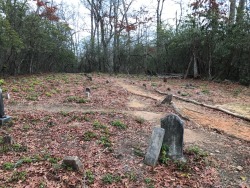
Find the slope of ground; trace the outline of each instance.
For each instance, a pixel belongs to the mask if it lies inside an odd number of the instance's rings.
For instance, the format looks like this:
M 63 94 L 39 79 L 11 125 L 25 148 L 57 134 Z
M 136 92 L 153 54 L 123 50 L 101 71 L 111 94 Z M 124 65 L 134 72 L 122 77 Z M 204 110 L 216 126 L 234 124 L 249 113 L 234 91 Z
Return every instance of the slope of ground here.
M 156 77 L 149 81 L 142 77 L 123 77 L 119 78 L 98 74 L 93 75 L 93 81 L 88 81 L 83 74 L 53 74 L 11 78 L 3 86 L 4 91 L 10 92 L 12 97 L 9 101 L 5 101 L 7 114 L 13 116 L 13 125 L 9 127 L 1 127 L 14 137 L 16 144 L 10 148 L 2 146 L 0 154 L 0 187 L 135 187 L 248 187 L 250 170 L 250 148 L 247 134 L 237 132 L 231 133 L 219 128 L 221 123 L 225 125 L 229 116 L 179 101 L 174 101 L 176 105 L 185 115 L 189 116 L 192 121 L 187 121 L 184 137 L 185 156 L 189 161 L 185 164 L 170 162 L 165 165 L 159 163 L 153 171 L 142 162 L 150 138 L 152 127 L 160 125 L 160 118 L 175 111 L 169 106 L 159 105 L 164 96 L 154 93 L 155 88 L 167 91 L 183 93 L 190 89 L 188 97 L 208 103 L 221 105 L 242 100 L 248 101 L 249 97 L 246 89 L 236 85 L 240 100 L 229 99 L 230 89 L 226 86 L 226 97 L 219 99 L 223 85 L 214 85 L 207 82 L 201 82 L 189 80 L 196 87 L 206 84 L 206 91 L 201 93 L 204 97 L 198 99 L 194 89 L 186 88 L 182 80 L 170 80 L 166 84 Z M 84 172 L 76 172 L 60 166 L 63 157 L 69 155 L 78 155 L 84 164 Z M 228 127 L 234 124 L 241 126 L 241 130 L 248 131 L 249 126 L 248 122 L 231 117 Z M 84 91 L 86 87 L 91 87 L 91 95 L 88 99 Z M 212 95 L 218 88 L 220 95 Z M 208 157 L 202 154 L 208 152 Z M 215 117 L 214 121 L 210 117 Z

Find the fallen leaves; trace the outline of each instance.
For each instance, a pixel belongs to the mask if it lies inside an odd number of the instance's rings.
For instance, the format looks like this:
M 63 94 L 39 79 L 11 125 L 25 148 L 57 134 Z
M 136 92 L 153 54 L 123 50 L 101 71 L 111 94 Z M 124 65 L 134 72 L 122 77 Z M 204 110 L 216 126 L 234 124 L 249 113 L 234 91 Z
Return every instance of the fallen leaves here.
M 15 117 L 12 126 L 8 131 L 14 138 L 17 143 L 27 147 L 27 151 L 0 153 L 0 186 L 19 187 L 83 187 L 87 184 L 91 187 L 174 187 L 215 187 L 221 185 L 217 169 L 208 166 L 203 158 L 198 158 L 192 154 L 188 155 L 189 160 L 184 169 L 172 161 L 167 165 L 157 165 L 153 170 L 143 163 L 143 158 L 153 126 L 148 122 L 120 113 L 123 110 L 130 110 L 127 106 L 131 94 L 115 84 L 114 78 L 110 78 L 108 83 L 106 75 L 94 77 L 92 86 L 81 74 L 56 74 L 54 75 L 41 75 L 26 77 L 20 77 L 17 81 L 7 80 L 9 88 L 4 88 L 12 93 L 12 98 L 6 102 L 7 113 Z M 85 172 L 88 171 L 89 177 L 92 181 L 84 182 L 84 174 L 76 172 L 66 168 L 61 168 L 62 157 L 71 155 L 79 157 L 84 165 Z M 139 110 L 166 112 L 172 112 L 166 107 L 156 107 L 154 100 L 146 99 L 140 96 L 136 96 L 140 102 L 147 102 L 148 106 Z M 15 163 L 24 157 L 37 158 L 35 162 L 25 163 L 10 171 L 2 169 L 3 163 L 8 162 Z M 79 101 L 87 96 L 82 90 L 87 87 L 91 87 L 91 96 L 86 103 L 76 103 L 75 100 Z M 7 181 L 14 175 L 17 181 L 13 182 Z M 241 181 L 248 181 L 247 177 L 241 176 Z M 74 96 L 72 101 L 65 100 L 70 96 Z M 197 87 L 194 92 L 202 92 Z M 35 107 L 30 111 L 24 108 Z M 148 85 L 147 90 L 154 86 Z M 190 94 L 193 89 L 188 89 Z M 208 92 L 208 96 L 214 92 Z M 16 170 L 20 174 L 14 174 Z M 19 107 L 20 103 L 25 105 Z M 13 105 L 13 109 L 8 107 Z M 103 182 L 103 177 L 107 178 Z

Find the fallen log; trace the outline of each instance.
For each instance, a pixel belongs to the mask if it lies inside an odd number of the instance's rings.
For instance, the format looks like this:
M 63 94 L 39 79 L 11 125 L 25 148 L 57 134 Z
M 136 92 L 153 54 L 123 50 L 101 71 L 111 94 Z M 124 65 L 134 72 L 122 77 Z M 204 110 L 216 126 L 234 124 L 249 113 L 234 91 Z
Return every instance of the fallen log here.
M 239 114 L 234 113 L 228 110 L 221 108 L 217 106 L 214 106 L 198 102 L 194 100 L 189 99 L 174 95 L 173 96 L 173 97 L 179 100 L 180 100 L 191 103 L 202 106 L 215 110 L 220 111 L 232 116 L 248 121 L 250 121 L 250 118 Z M 156 92 L 163 95 L 168 95 L 168 93 L 165 93 L 160 91 L 156 89 L 155 90 Z

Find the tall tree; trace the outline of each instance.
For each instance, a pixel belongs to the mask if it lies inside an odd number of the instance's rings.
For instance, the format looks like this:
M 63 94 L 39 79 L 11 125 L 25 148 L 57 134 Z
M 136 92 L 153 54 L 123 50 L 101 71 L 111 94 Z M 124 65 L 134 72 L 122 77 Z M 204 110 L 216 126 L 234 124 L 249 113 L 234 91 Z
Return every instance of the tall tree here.
M 236 3 L 236 0 L 230 0 L 230 5 L 229 20 L 229 24 L 234 24 L 235 18 Z

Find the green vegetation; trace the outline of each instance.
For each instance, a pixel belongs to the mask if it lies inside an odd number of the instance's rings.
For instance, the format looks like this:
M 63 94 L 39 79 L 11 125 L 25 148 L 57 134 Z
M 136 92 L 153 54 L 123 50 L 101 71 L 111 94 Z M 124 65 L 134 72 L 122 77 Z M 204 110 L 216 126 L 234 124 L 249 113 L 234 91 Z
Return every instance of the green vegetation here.
M 2 137 L 0 137 L 0 144 L 2 144 L 2 146 L 0 148 L 0 153 L 5 153 L 10 151 L 19 152 L 25 152 L 27 151 L 27 147 L 16 143 L 11 145 L 12 144 L 3 144 L 2 141 Z
M 105 147 L 109 147 L 108 148 L 112 146 L 111 142 L 108 136 L 101 136 L 100 141 L 99 139 L 99 143 Z
M 23 171 L 17 172 L 19 171 L 15 171 L 15 173 L 14 171 L 10 179 L 9 178 L 9 182 L 12 182 L 25 181 L 27 176 L 27 172 Z
M 132 149 L 135 149 L 133 150 L 134 154 L 135 155 L 140 157 L 144 157 L 144 152 L 139 148 L 136 147 Z
M 164 164 L 168 164 L 168 163 L 170 159 L 167 154 L 169 150 L 169 147 L 165 144 L 163 144 L 161 148 L 160 157 L 159 156 L 159 161 Z
M 121 181 L 121 177 L 118 175 L 113 175 L 109 173 L 107 174 L 105 174 L 102 178 L 103 183 L 108 184 L 112 184 L 113 182 L 117 182 Z
M 50 92 L 46 92 L 45 95 L 48 97 L 52 97 L 52 94 Z
M 85 175 L 87 182 L 88 185 L 93 184 L 95 179 L 93 172 L 90 170 L 86 170 L 85 173 Z
M 174 163 L 179 171 L 189 172 L 190 171 L 190 167 L 187 162 L 182 161 L 178 160 L 174 161 Z
M 105 129 L 108 127 L 104 125 L 97 120 L 95 120 L 93 124 L 94 129 Z
M 187 93 L 181 93 L 181 96 L 189 96 L 189 94 Z
M 84 133 L 83 138 L 84 141 L 91 141 L 92 139 L 97 137 L 97 136 L 94 132 L 90 131 L 88 131 Z
M 12 87 L 12 92 L 19 92 L 19 89 L 14 87 L 13 89 Z
M 45 182 L 40 182 L 39 184 L 39 188 L 46 188 L 47 187 Z
M 242 91 L 243 90 L 238 88 L 233 91 L 233 96 L 237 97 Z
M 89 100 L 80 97 L 74 96 L 70 96 L 66 98 L 66 102 L 70 102 L 81 103 L 87 103 L 88 101 Z
M 147 188 L 154 188 L 153 181 L 151 178 L 145 178 L 144 180 L 145 184 L 149 187 Z
M 4 163 L 3 164 L 2 169 L 5 170 L 12 170 L 14 168 L 15 164 L 8 162 Z
M 24 129 L 22 130 L 26 132 L 29 131 L 30 127 L 28 124 L 24 124 L 26 125 L 23 125 L 22 129 Z
M 74 102 L 78 99 L 77 98 L 76 96 L 71 96 L 67 97 L 66 101 L 69 102 Z
M 128 127 L 126 125 L 119 120 L 115 120 L 117 121 L 112 121 L 111 124 L 113 126 L 121 129 L 125 129 Z
M 129 181 L 135 182 L 137 179 L 137 175 L 133 172 L 126 172 L 125 175 L 125 177 L 129 179 Z
M 207 94 L 211 93 L 210 92 L 208 89 L 204 89 L 203 88 L 202 93 Z
M 204 157 L 208 156 L 208 153 L 203 151 L 204 150 L 202 150 L 197 146 L 192 146 L 188 148 L 186 152 L 189 154 L 192 154 L 197 156 L 198 157 Z
M 0 79 L 0 86 L 1 86 L 5 83 L 3 79 Z
M 62 111 L 59 113 L 65 117 L 69 115 L 69 113 L 64 111 Z
M 151 86 L 156 87 L 157 87 L 157 83 L 151 83 Z
M 39 100 L 38 99 L 39 94 L 37 93 L 32 93 L 25 99 L 33 101 Z

